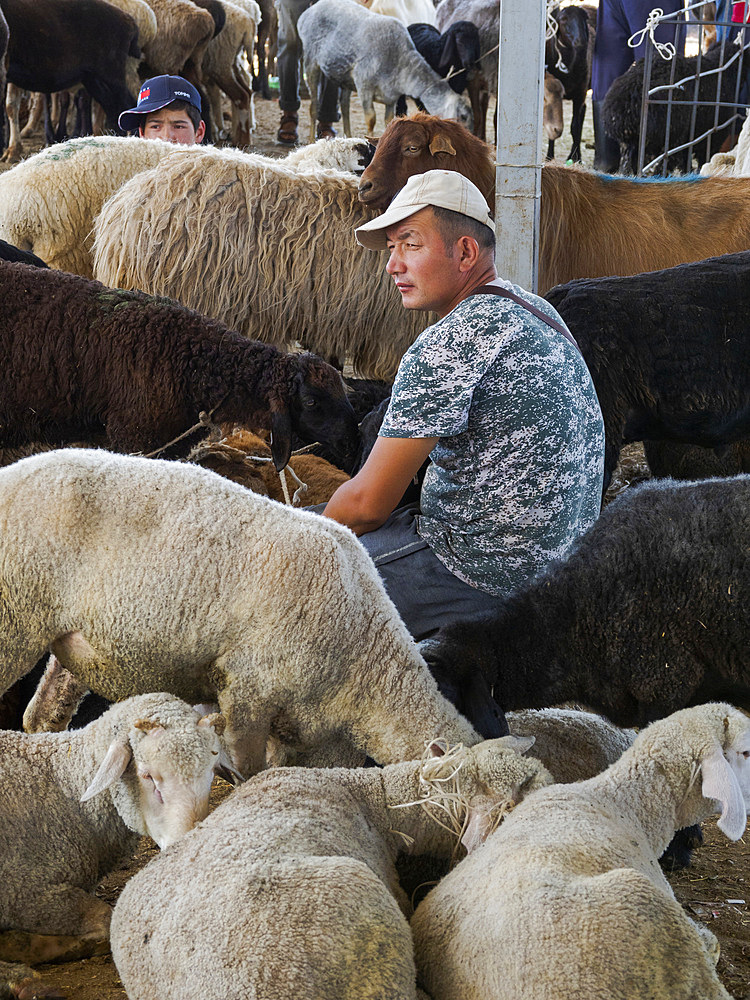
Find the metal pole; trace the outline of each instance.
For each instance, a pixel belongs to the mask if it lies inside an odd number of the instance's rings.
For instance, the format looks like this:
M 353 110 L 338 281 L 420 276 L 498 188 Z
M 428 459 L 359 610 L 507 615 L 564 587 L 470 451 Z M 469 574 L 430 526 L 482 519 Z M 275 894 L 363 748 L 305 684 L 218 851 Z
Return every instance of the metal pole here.
M 502 0 L 500 7 L 498 94 L 497 102 L 498 114 L 496 182 L 497 267 L 500 275 L 532 291 L 537 290 L 539 226 L 541 192 L 543 83 L 546 18 L 546 0 Z

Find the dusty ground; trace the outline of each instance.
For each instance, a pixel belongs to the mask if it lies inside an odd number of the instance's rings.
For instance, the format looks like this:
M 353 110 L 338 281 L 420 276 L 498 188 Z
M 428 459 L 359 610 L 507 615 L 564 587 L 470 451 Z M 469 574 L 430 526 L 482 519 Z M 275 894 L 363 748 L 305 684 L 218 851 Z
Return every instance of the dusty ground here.
M 726 987 L 737 1000 L 750 997 L 750 859 L 746 839 L 734 845 L 725 840 L 712 823 L 705 828 L 706 844 L 696 853 L 694 864 L 686 871 L 669 877 L 678 898 L 691 916 L 706 923 L 719 938 L 723 950 L 718 970 Z M 66 991 L 71 1000 L 125 1000 L 126 995 L 120 983 L 110 956 L 62 965 L 39 967 L 47 982 Z M 288 151 L 275 142 L 279 116 L 277 103 L 258 100 L 256 104 L 257 129 L 253 140 L 253 150 L 282 157 Z M 609 498 L 648 476 L 640 446 L 632 446 L 624 450 L 621 463 L 608 494 Z M 100 886 L 99 894 L 113 905 L 125 881 L 144 865 L 156 851 L 152 842 L 144 838 L 137 856 L 128 865 L 110 875 Z M 364 133 L 361 110 L 355 98 L 352 102 L 352 126 Z M 565 157 L 569 148 L 569 117 L 566 115 L 566 131 L 557 148 L 558 155 Z M 306 137 L 308 120 L 305 101 L 300 116 L 300 135 Z M 590 108 L 584 130 L 584 142 L 592 143 Z M 27 154 L 41 149 L 41 137 L 37 136 L 27 144 Z M 590 166 L 593 159 L 593 150 L 584 148 L 584 164 Z M 378 106 L 377 135 L 382 131 L 382 106 Z M 217 798 L 226 792 L 226 786 L 216 792 Z

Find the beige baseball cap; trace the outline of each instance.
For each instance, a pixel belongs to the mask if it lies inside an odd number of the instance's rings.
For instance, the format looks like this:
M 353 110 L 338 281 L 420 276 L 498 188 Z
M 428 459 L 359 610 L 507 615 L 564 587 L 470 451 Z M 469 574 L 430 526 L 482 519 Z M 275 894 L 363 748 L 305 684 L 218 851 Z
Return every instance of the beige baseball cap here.
M 424 208 L 431 206 L 443 208 L 465 215 L 478 221 L 495 232 L 488 205 L 480 190 L 465 176 L 455 171 L 437 169 L 411 176 L 384 213 L 375 219 L 358 227 L 354 232 L 360 245 L 372 250 L 383 250 L 387 248 L 386 230 Z

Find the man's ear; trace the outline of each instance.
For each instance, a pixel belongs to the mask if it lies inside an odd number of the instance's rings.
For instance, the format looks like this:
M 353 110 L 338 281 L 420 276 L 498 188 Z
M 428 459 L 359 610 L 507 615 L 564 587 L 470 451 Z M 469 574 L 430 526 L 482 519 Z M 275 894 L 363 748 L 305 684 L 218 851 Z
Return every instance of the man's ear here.
M 476 240 L 469 236 L 463 236 L 458 240 L 459 248 L 459 265 L 461 270 L 468 270 L 474 267 L 479 259 L 480 249 Z

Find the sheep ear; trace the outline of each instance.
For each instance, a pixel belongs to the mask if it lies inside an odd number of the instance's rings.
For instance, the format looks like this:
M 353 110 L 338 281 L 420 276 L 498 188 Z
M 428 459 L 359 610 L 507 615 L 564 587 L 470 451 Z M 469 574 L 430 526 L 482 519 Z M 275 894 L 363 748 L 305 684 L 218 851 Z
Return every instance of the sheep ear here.
M 446 755 L 448 751 L 448 745 L 446 741 L 442 739 L 436 739 L 429 744 L 428 751 L 430 758 L 438 758 Z
M 122 776 L 131 759 L 131 750 L 128 744 L 118 741 L 111 743 L 105 757 L 88 787 L 81 797 L 80 801 L 85 802 L 108 788 Z
M 468 853 L 470 853 L 482 844 L 486 839 L 490 831 L 490 814 L 488 810 L 484 809 L 469 807 L 468 814 L 468 821 L 460 841 Z
M 731 840 L 738 840 L 744 832 L 747 819 L 747 811 L 743 795 L 739 783 L 721 749 L 717 749 L 701 762 L 702 778 L 702 794 L 707 798 L 718 800 L 722 806 L 721 815 L 717 822 L 718 827 Z
M 198 726 L 212 726 L 219 737 L 224 734 L 226 726 L 226 721 L 223 715 L 215 711 L 205 715 L 198 722 Z
M 454 156 L 457 155 L 455 149 L 449 139 L 445 135 L 438 134 L 430 141 L 429 150 L 433 156 L 441 152 L 447 153 Z
M 292 435 L 291 416 L 286 408 L 274 410 L 271 415 L 271 450 L 273 463 L 276 470 L 280 471 L 287 466 L 291 456 L 292 444 Z
M 527 752 L 535 743 L 535 736 L 523 736 L 510 734 L 499 738 L 498 742 L 507 748 L 512 750 L 521 755 Z

